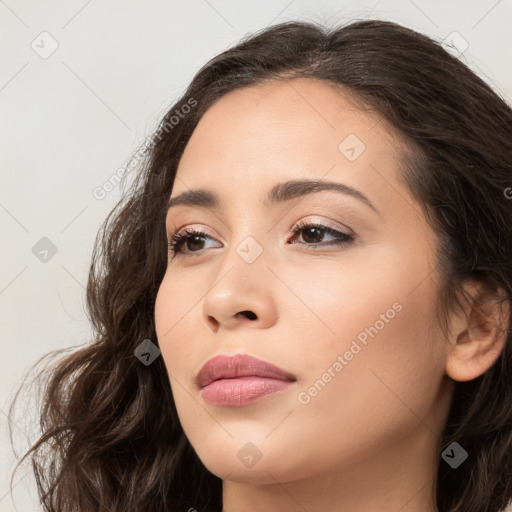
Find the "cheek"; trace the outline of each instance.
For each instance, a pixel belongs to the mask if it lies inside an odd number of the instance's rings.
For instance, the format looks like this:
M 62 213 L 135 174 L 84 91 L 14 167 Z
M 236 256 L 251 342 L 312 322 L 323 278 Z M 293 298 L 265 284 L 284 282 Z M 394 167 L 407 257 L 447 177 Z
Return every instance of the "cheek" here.
M 163 359 L 170 377 L 175 377 L 182 383 L 188 376 L 188 370 L 194 355 L 193 332 L 197 327 L 197 322 L 191 322 L 194 312 L 194 305 L 197 301 L 196 293 L 189 287 L 180 285 L 180 281 L 166 274 L 157 293 L 155 305 L 155 325 L 158 340 Z
M 423 429 L 424 419 L 435 406 L 444 372 L 443 352 L 429 331 L 430 309 L 424 296 L 414 297 L 400 294 L 395 287 L 395 292 L 389 296 L 382 290 L 382 303 L 366 313 L 339 314 L 337 323 L 333 324 L 338 330 L 336 342 L 325 344 L 320 351 L 309 350 L 303 357 L 309 364 L 296 398 L 298 405 L 294 410 L 294 420 L 299 427 L 278 433 L 283 435 L 279 442 L 301 443 L 301 439 L 316 436 L 315 457 L 334 463 L 342 452 L 349 463 L 351 458 L 372 457 L 375 451 L 404 439 L 416 428 Z M 398 302 L 403 307 L 389 310 L 388 306 Z M 386 314 L 388 310 L 387 323 L 380 318 L 380 313 Z M 318 438 L 319 428 L 323 434 Z
M 302 297 L 308 297 L 311 308 L 318 318 L 313 318 L 303 344 L 295 348 L 301 354 L 295 359 L 296 368 L 304 368 L 303 361 L 308 360 L 300 390 L 303 394 L 297 398 L 300 403 L 306 402 L 311 414 L 306 414 L 304 421 L 328 410 L 335 430 L 339 425 L 352 426 L 354 436 L 360 430 L 363 417 L 370 423 L 363 428 L 373 429 L 372 422 L 393 418 L 415 419 L 408 408 L 422 414 L 432 406 L 441 380 L 444 374 L 445 356 L 444 342 L 438 331 L 431 331 L 436 322 L 435 313 L 435 289 L 430 279 L 424 279 L 418 287 L 419 276 L 424 274 L 413 264 L 394 262 L 394 254 L 388 258 L 379 257 L 380 265 L 362 264 L 358 272 L 356 267 L 333 273 L 320 266 L 316 276 L 318 280 L 330 284 L 320 289 L 307 279 L 295 280 L 302 288 Z M 357 420 L 352 414 L 360 415 Z
M 196 294 L 192 293 L 190 287 L 180 286 L 180 282 L 166 274 L 158 292 L 155 304 L 155 320 L 156 332 L 162 357 L 168 374 L 172 393 L 180 423 L 189 436 L 193 432 L 196 424 L 204 426 L 204 418 L 201 419 L 193 382 L 199 361 L 197 353 L 197 345 L 194 345 L 194 340 L 198 338 L 193 334 L 199 323 L 190 321 L 197 313 L 193 309 L 198 300 Z

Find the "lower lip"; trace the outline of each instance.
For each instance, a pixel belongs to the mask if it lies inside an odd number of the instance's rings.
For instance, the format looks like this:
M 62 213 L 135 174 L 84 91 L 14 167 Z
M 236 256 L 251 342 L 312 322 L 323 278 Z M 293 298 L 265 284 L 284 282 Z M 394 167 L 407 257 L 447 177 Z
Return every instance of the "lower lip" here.
M 209 403 L 213 405 L 231 407 L 240 407 L 257 401 L 267 395 L 284 391 L 295 383 L 291 381 L 285 381 L 277 379 L 251 376 L 228 379 L 219 379 L 202 388 L 201 393 L 202 397 Z

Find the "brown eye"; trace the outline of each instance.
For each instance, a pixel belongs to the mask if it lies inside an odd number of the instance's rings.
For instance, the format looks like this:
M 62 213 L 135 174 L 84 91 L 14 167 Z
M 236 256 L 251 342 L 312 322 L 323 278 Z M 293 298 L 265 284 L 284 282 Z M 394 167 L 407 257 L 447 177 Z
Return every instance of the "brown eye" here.
M 192 229 L 186 229 L 173 235 L 169 241 L 168 244 L 169 249 L 173 255 L 173 257 L 180 255 L 192 255 L 201 254 L 206 239 L 212 239 L 209 235 L 201 231 L 197 231 Z M 184 246 L 185 250 L 182 250 Z
M 346 245 L 354 240 L 354 236 L 343 233 L 328 226 L 314 223 L 309 223 L 303 222 L 292 230 L 292 234 L 295 236 L 300 235 L 298 238 L 302 237 L 302 241 L 292 243 L 299 243 L 306 246 L 306 249 L 309 245 L 316 246 L 335 246 Z M 331 241 L 323 243 L 323 238 L 327 235 L 334 237 L 334 241 Z
M 307 243 L 312 243 L 312 244 L 321 242 L 323 238 L 322 230 L 317 227 L 310 227 L 306 228 L 302 228 L 302 234 L 303 240 Z

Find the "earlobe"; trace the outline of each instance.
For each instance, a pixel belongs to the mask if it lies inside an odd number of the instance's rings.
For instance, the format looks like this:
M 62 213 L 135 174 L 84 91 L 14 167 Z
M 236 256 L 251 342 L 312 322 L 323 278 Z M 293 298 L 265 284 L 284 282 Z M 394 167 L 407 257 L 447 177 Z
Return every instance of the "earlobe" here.
M 447 356 L 446 367 L 446 374 L 455 381 L 470 381 L 482 375 L 496 362 L 502 352 L 507 340 L 508 326 L 510 315 L 510 301 L 502 298 L 502 294 L 485 292 L 480 290 L 475 294 L 470 294 L 467 298 L 472 297 L 463 317 L 458 316 L 453 324 L 457 327 L 452 331 L 451 347 Z

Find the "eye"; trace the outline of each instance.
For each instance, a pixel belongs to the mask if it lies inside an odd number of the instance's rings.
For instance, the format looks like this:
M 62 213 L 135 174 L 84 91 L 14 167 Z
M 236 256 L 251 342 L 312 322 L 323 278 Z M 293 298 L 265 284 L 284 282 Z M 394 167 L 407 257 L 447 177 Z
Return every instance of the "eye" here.
M 303 242 L 298 242 L 306 248 L 315 250 L 319 247 L 328 246 L 344 246 L 354 241 L 354 236 L 341 232 L 323 224 L 301 221 L 298 225 L 291 230 L 290 234 L 296 236 L 302 234 Z M 335 238 L 333 241 L 322 243 L 325 234 Z
M 320 246 L 343 246 L 353 242 L 354 237 L 334 229 L 328 226 L 317 223 L 310 223 L 303 221 L 290 231 L 289 235 L 296 237 L 302 233 L 303 242 L 292 242 L 292 244 L 297 243 L 304 246 L 308 249 L 316 249 Z M 186 228 L 171 236 L 168 245 L 173 257 L 180 256 L 196 256 L 202 254 L 203 245 L 206 239 L 213 239 L 203 231 Z M 325 235 L 334 237 L 334 240 L 326 243 L 321 241 Z M 187 248 L 184 252 L 183 247 Z
M 211 238 L 211 237 L 202 231 L 189 228 L 187 228 L 172 235 L 168 243 L 169 249 L 173 255 L 173 257 L 180 255 L 198 255 L 198 250 L 202 250 L 201 244 L 204 243 L 204 239 Z M 185 246 L 189 251 L 183 251 L 181 247 Z

